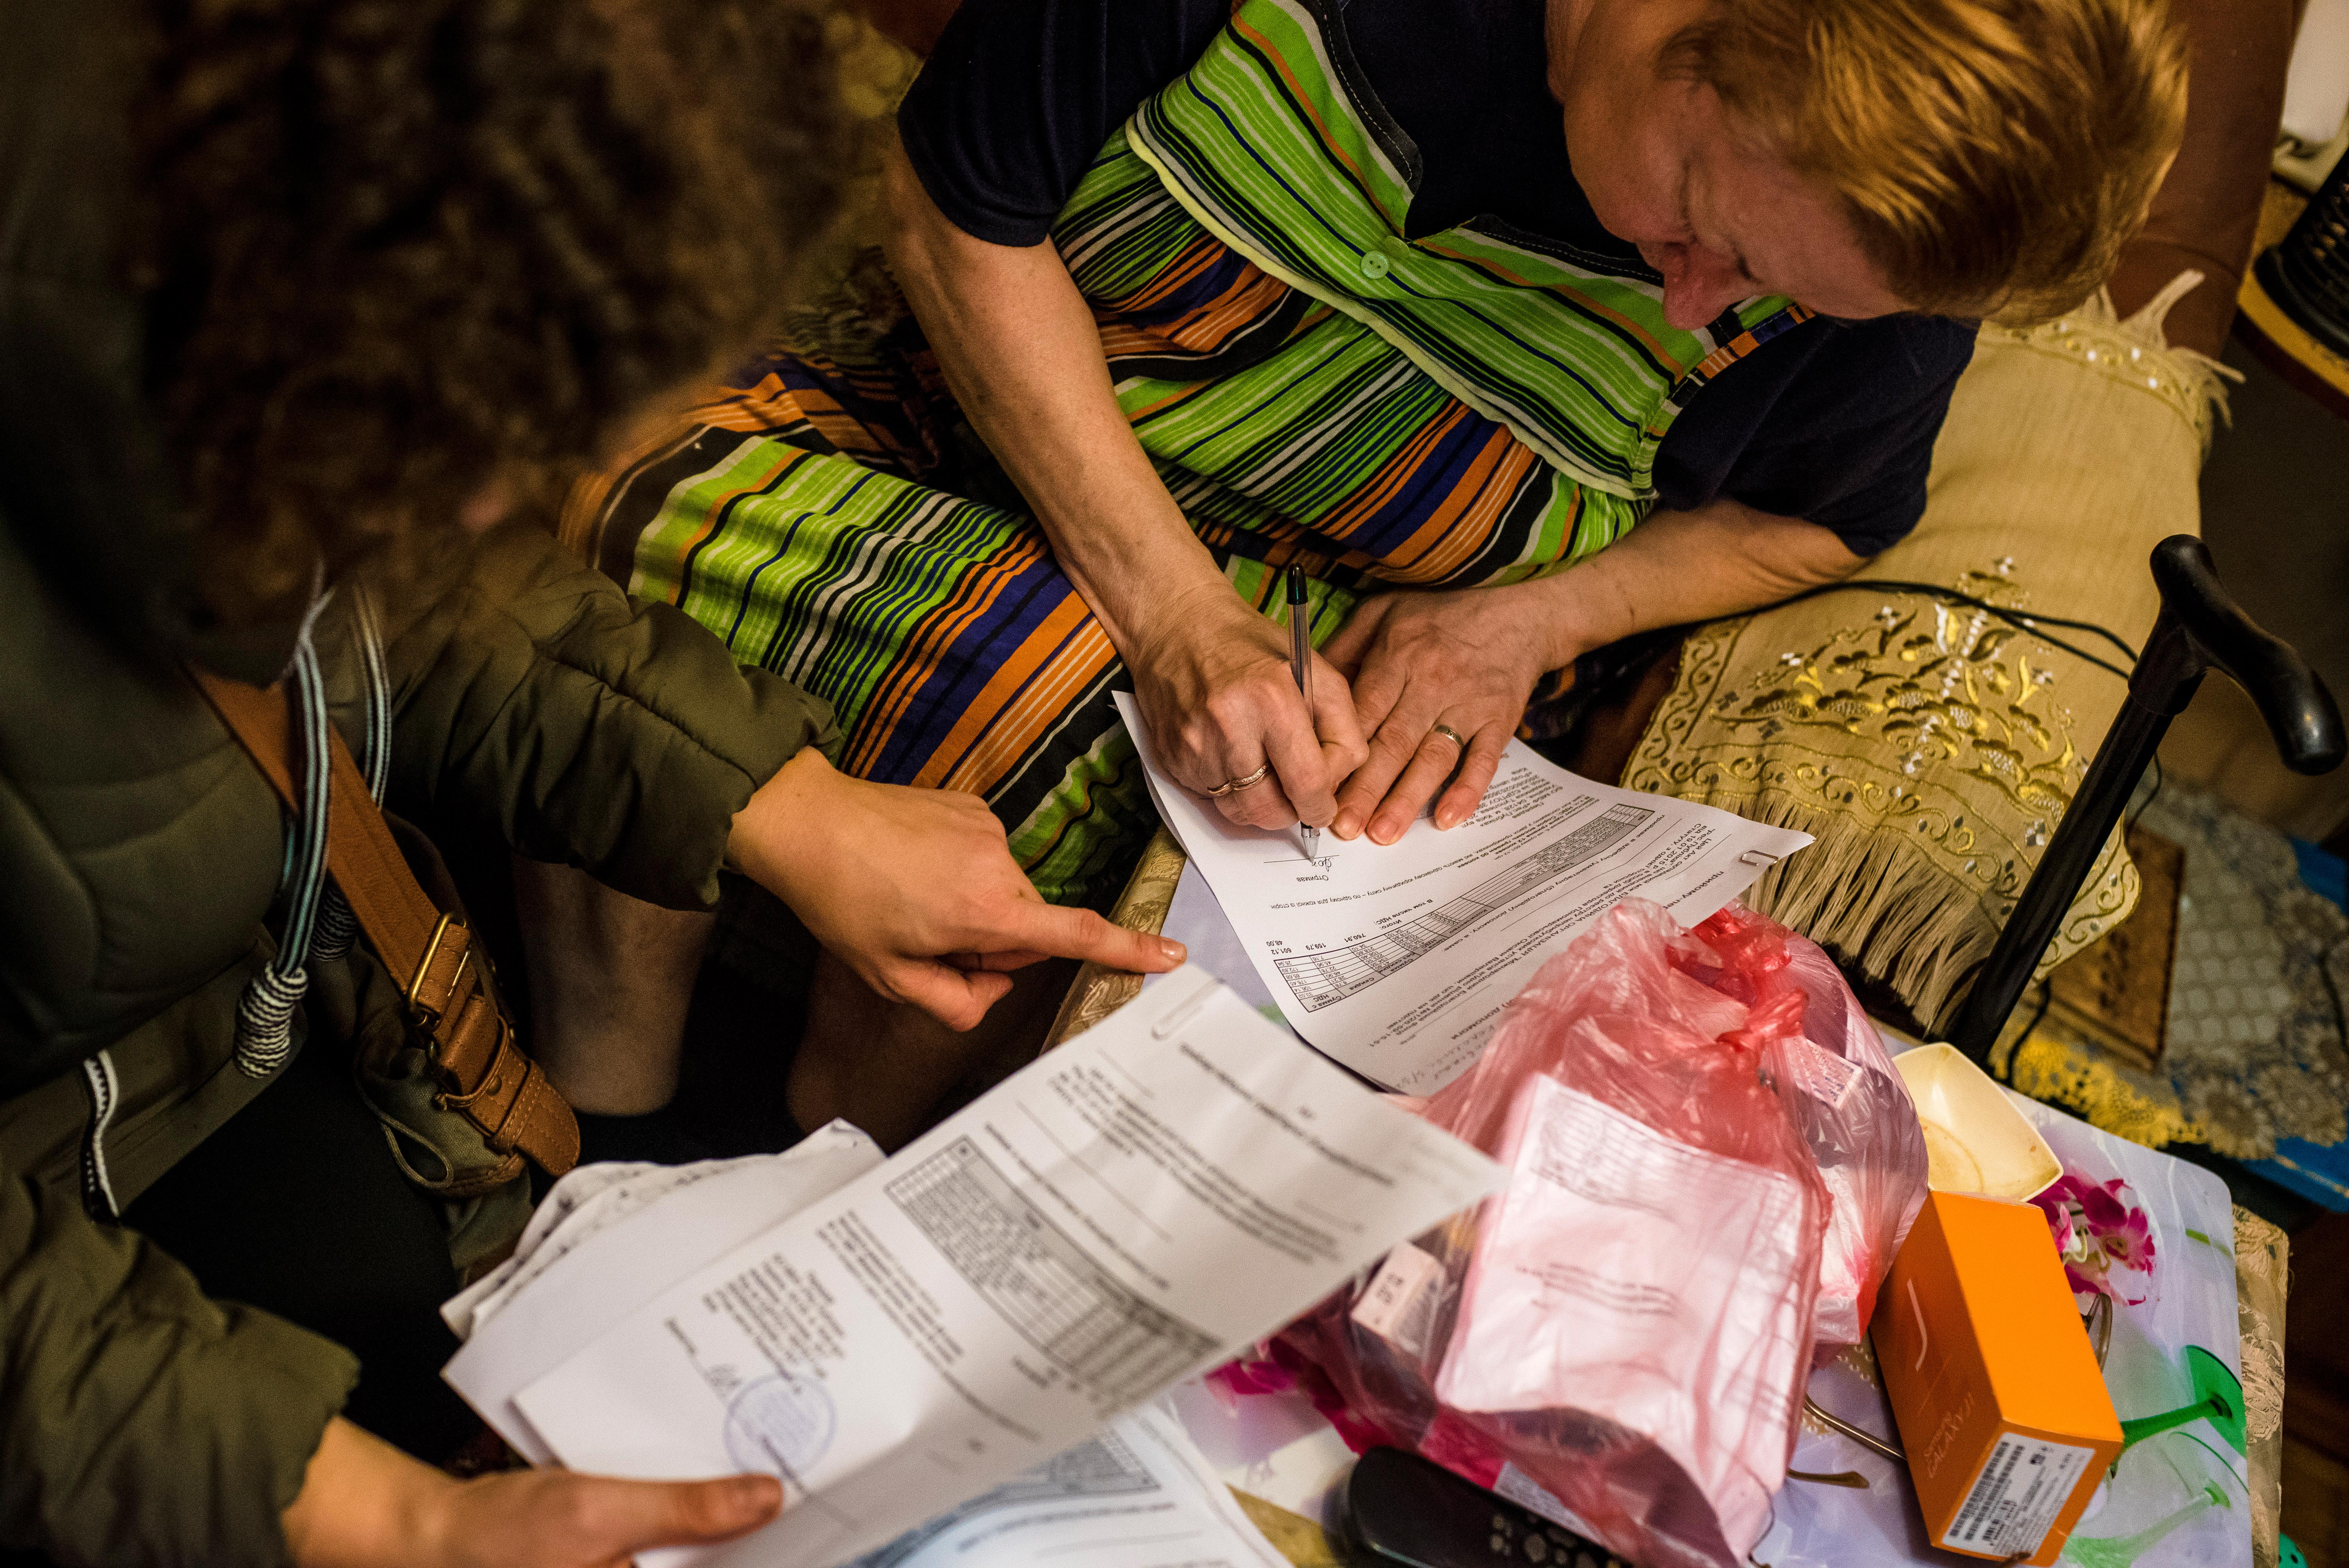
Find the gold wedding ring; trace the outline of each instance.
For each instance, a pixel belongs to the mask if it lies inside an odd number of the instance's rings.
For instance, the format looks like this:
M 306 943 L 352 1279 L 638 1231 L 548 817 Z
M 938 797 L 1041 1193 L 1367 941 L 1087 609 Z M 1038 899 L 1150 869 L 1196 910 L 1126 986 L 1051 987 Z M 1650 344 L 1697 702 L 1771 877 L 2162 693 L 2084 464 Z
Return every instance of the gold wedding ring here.
M 1461 733 L 1445 724 L 1439 722 L 1433 726 L 1429 735 L 1441 735 L 1450 738 L 1460 750 L 1464 752 L 1468 745 L 1467 739 Z
M 1250 774 L 1228 779 L 1219 786 L 1206 792 L 1209 798 L 1219 798 L 1248 789 L 1264 781 L 1272 769 L 1268 760 Z

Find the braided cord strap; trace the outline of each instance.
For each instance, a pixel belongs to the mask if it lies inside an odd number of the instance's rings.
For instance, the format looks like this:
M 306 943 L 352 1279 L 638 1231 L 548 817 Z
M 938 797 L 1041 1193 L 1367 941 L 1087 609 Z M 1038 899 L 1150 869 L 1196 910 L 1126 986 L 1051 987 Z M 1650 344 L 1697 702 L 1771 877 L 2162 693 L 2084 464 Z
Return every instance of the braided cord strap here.
M 557 1177 L 577 1162 L 579 1131 L 567 1104 L 518 1044 L 483 964 L 470 964 L 471 934 L 461 921 L 442 912 L 418 881 L 369 791 L 369 781 L 327 717 L 315 658 L 305 658 L 296 668 L 291 706 L 280 688 L 260 689 L 191 667 L 188 673 L 304 830 L 289 835 L 290 859 L 312 873 L 297 882 L 290 871 L 285 958 L 251 988 L 254 1022 L 239 1057 L 264 1068 L 282 1044 L 265 1032 L 303 982 L 299 960 L 308 953 L 322 881 L 314 863 L 316 842 L 324 840 L 326 864 L 376 956 L 394 978 L 404 975 L 410 1038 L 428 1052 L 436 1108 L 459 1112 L 481 1133 L 492 1152 L 526 1158 Z
M 280 946 L 267 965 L 249 982 L 239 1000 L 234 1058 L 240 1070 L 257 1078 L 274 1074 L 292 1055 L 291 1020 L 308 987 L 307 964 L 316 932 L 326 875 L 327 821 L 330 801 L 329 721 L 316 654 L 305 629 L 294 655 L 292 691 L 299 790 L 299 807 L 290 813 L 290 851 L 285 885 L 285 913 Z
M 371 598 L 363 586 L 351 587 L 355 627 L 365 684 L 366 726 L 360 762 L 372 798 L 380 804 L 388 781 L 390 735 L 389 688 L 378 624 Z M 340 889 L 328 885 L 318 915 L 316 937 L 312 951 L 315 963 L 337 963 L 347 957 L 357 935 L 357 922 Z

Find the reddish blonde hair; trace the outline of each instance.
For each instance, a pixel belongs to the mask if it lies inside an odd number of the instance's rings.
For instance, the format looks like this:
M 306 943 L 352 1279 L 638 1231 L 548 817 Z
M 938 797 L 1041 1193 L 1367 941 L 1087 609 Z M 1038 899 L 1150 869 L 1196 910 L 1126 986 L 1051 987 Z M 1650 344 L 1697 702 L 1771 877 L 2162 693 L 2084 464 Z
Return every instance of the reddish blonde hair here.
M 2104 282 L 2122 244 L 2140 223 L 2180 138 L 2188 90 L 2184 47 L 2166 0 L 1723 0 L 1666 46 L 1664 69 L 1708 83 L 1804 174 L 1824 179 L 1844 197 L 1866 251 L 1895 294 L 1919 311 L 2028 322 L 2074 307 Z

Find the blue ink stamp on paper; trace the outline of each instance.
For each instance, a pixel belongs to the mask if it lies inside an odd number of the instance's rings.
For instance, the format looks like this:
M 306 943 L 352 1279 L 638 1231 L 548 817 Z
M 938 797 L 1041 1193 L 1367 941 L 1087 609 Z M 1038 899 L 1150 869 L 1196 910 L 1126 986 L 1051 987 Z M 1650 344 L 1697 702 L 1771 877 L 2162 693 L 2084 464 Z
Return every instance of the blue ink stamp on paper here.
M 730 1403 L 723 1434 L 730 1459 L 744 1470 L 761 1470 L 795 1480 L 827 1454 L 836 1431 L 836 1413 L 831 1395 L 820 1382 L 785 1373 L 761 1378 L 743 1387 Z

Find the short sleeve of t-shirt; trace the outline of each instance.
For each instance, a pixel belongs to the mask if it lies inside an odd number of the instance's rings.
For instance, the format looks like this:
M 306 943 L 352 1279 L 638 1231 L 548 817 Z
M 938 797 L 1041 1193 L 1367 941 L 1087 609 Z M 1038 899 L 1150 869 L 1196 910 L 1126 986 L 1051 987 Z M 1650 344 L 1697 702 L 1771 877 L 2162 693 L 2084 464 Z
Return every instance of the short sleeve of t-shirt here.
M 1040 244 L 1102 146 L 1151 94 L 1188 69 L 1230 17 L 1229 0 L 964 0 L 898 110 L 898 126 L 911 166 L 939 211 L 958 229 L 982 241 L 1010 247 Z
M 1832 530 L 1856 555 L 1878 554 L 1910 531 L 1923 514 L 1931 456 L 1956 381 L 1971 358 L 1976 333 L 1970 324 L 1938 317 L 1895 315 L 1859 321 L 1813 318 L 1767 341 L 1691 401 L 1658 449 L 1653 479 L 1661 505 L 1689 511 L 1724 495 L 1764 511 L 1808 521 Z
M 1105 140 L 1152 94 L 1186 72 L 1230 17 L 1230 0 L 965 0 L 897 112 L 909 162 L 939 211 L 962 232 L 994 244 L 1040 244 Z M 1848 324 L 1817 317 L 1778 335 L 1696 397 L 1661 441 L 1653 475 L 1661 504 L 1689 510 L 1723 497 L 1830 528 L 1856 554 L 1875 554 L 1909 531 L 1922 514 L 1930 455 L 1955 381 L 1972 354 L 1972 326 L 1935 317 L 1897 316 Z M 1527 171 L 1568 168 L 1561 119 L 1538 72 L 1512 68 L 1526 46 L 1538 47 L 1538 17 L 1526 38 L 1492 9 L 1539 0 L 1350 0 L 1342 14 L 1358 57 L 1431 170 L 1420 195 L 1435 197 L 1437 186 L 1489 202 L 1523 200 L 1526 209 L 1498 214 L 1533 232 L 1590 219 L 1569 176 L 1535 182 Z M 1465 118 L 1441 109 L 1455 95 L 1488 99 L 1495 86 L 1530 101 Z M 1461 79 L 1389 80 L 1407 62 Z M 1490 130 L 1508 125 L 1510 146 L 1495 147 Z

